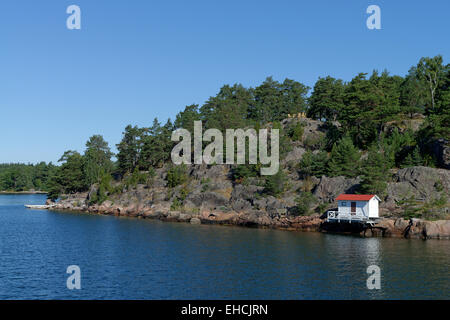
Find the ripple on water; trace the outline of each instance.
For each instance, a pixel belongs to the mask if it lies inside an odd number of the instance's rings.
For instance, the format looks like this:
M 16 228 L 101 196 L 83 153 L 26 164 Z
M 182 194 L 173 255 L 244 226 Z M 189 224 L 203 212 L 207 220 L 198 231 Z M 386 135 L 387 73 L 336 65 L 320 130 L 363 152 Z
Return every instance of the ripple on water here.
M 80 214 L 26 210 L 22 204 L 42 204 L 45 198 L 41 195 L 0 195 L 0 298 L 5 299 L 380 299 L 450 299 L 450 282 L 448 274 L 450 262 L 448 241 L 429 241 L 374 238 L 370 239 L 314 233 L 306 233 L 186 224 Z M 66 285 L 66 267 L 74 264 L 80 266 L 82 274 L 82 290 L 67 290 Z M 382 272 L 382 289 L 370 291 L 366 288 L 367 266 L 377 264 Z

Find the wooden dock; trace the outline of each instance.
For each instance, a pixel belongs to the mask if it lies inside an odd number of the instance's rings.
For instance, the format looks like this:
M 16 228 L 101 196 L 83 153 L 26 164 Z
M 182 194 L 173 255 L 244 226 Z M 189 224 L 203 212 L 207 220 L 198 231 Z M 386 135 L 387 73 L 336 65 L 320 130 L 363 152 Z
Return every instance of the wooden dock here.
M 56 205 L 25 205 L 26 208 L 30 209 L 34 209 L 45 210 L 53 208 Z

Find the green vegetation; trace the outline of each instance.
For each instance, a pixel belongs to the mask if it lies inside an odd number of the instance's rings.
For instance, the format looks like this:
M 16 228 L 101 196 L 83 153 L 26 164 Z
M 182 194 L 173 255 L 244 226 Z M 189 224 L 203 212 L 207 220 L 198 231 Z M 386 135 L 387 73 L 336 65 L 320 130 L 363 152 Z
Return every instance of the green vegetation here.
M 273 196 L 277 196 L 281 194 L 285 189 L 285 185 L 286 177 L 282 169 L 280 169 L 275 175 L 267 176 L 264 188 L 265 193 Z
M 328 163 L 329 159 L 326 151 L 321 151 L 317 153 L 313 153 L 312 151 L 308 150 L 303 156 L 299 163 L 299 168 L 304 177 L 313 176 L 320 177 L 323 175 L 327 175 L 329 170 L 328 167 Z
M 92 184 L 99 183 L 109 178 L 113 170 L 113 164 L 111 160 L 112 154 L 106 141 L 99 135 L 95 135 L 90 138 L 86 144 L 86 149 L 84 155 L 74 151 L 66 151 L 59 160 L 61 165 L 54 170 L 47 183 L 48 199 L 55 200 L 62 194 L 73 193 L 87 191 Z M 104 195 L 99 195 L 99 199 L 103 199 Z
M 349 136 L 344 136 L 339 142 L 335 143 L 332 149 L 329 162 L 328 161 L 329 168 L 329 172 L 331 176 L 338 176 L 342 175 L 348 177 L 355 177 L 359 175 L 359 161 L 360 157 L 359 150 L 354 146 L 352 141 Z
M 303 136 L 304 130 L 304 125 L 300 122 L 295 122 L 288 130 L 288 134 L 289 138 L 293 141 L 301 141 Z
M 434 220 L 445 219 L 448 215 L 447 197 L 445 193 L 441 193 L 438 198 L 433 199 L 425 201 L 421 201 L 413 198 L 409 198 L 399 202 L 398 204 L 403 207 L 403 211 L 402 216 L 406 219 L 415 218 L 419 218 L 427 220 Z
M 57 168 L 51 163 L 47 164 L 42 162 L 36 165 L 28 164 L 0 164 L 0 191 L 20 192 L 33 190 L 38 191 L 44 191 L 48 190 L 49 185 L 48 181 L 50 177 Z
M 215 96 L 211 97 L 202 105 L 190 105 L 177 114 L 173 124 L 169 119 L 163 126 L 156 118 L 149 127 L 126 126 L 122 140 L 117 146 L 116 162 L 112 161 L 112 154 L 106 141 L 99 135 L 92 136 L 86 144 L 86 152 L 66 151 L 61 158 L 59 166 L 43 163 L 35 165 L 15 164 L 0 165 L 0 190 L 18 191 L 31 190 L 44 190 L 49 192 L 49 198 L 55 199 L 62 194 L 86 191 L 93 185 L 99 185 L 96 202 L 102 202 L 108 194 L 141 184 L 151 185 L 155 170 L 170 161 L 170 153 L 174 145 L 170 139 L 173 129 L 184 128 L 192 131 L 194 121 L 201 120 L 204 128 L 216 128 L 220 130 L 252 127 L 256 129 L 265 126 L 280 129 L 280 152 L 281 158 L 292 149 L 292 141 L 303 143 L 307 151 L 297 165 L 305 180 L 324 175 L 353 177 L 362 176 L 361 192 L 384 193 L 390 169 L 419 165 L 438 166 L 433 154 L 432 142 L 439 138 L 450 139 L 450 64 L 445 64 L 442 55 L 431 58 L 423 57 L 404 77 L 391 75 L 386 71 L 381 72 L 373 71 L 371 75 L 360 73 L 348 82 L 328 76 L 317 80 L 309 96 L 309 88 L 302 83 L 289 79 L 279 82 L 269 77 L 260 85 L 254 88 L 246 88 L 240 84 L 224 85 Z M 260 177 L 259 165 L 237 165 L 233 167 L 231 175 L 235 183 L 241 183 L 251 177 L 259 178 L 267 194 L 279 195 L 283 191 L 281 174 L 271 177 Z M 305 112 L 309 118 L 322 121 L 321 133 L 305 135 L 302 121 L 294 121 L 284 128 L 280 122 L 291 114 Z M 170 188 L 187 182 L 187 168 L 174 166 L 168 169 L 167 181 Z M 419 121 L 419 130 L 398 125 L 405 120 Z M 306 192 L 300 200 L 302 212 L 307 212 L 310 197 Z
M 376 194 L 380 196 L 380 197 L 384 196 L 387 185 L 387 180 L 389 176 L 389 164 L 382 149 L 377 147 L 378 146 L 373 146 L 369 151 L 367 159 L 363 163 L 362 175 L 361 190 L 363 193 L 372 194 Z
M 184 164 L 177 166 L 173 166 L 168 170 L 167 175 L 168 186 L 172 188 L 177 186 L 186 182 L 188 178 L 187 172 L 187 168 L 185 164 Z
M 314 204 L 317 203 L 317 199 L 309 192 L 302 192 L 298 198 L 296 199 L 297 203 L 297 211 L 299 215 L 307 215 L 311 214 L 311 209 Z

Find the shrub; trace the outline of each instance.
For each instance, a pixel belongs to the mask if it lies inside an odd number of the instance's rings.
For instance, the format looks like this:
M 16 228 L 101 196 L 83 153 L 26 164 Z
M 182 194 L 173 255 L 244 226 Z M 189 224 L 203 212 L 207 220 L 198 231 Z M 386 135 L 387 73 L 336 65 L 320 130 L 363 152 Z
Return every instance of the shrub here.
M 300 197 L 296 199 L 297 203 L 297 210 L 300 215 L 306 215 L 310 214 L 311 210 L 311 208 L 316 202 L 317 204 L 317 199 L 309 192 L 303 192 L 300 196 Z
M 242 183 L 246 178 L 253 177 L 257 177 L 259 174 L 259 170 L 258 165 L 238 165 L 232 169 L 232 177 L 234 181 L 238 183 Z
M 168 186 L 172 188 L 178 185 L 182 184 L 186 182 L 188 178 L 187 172 L 187 168 L 185 164 L 180 164 L 182 165 L 174 166 L 172 167 L 168 170 L 167 175 Z
M 296 122 L 295 124 L 291 125 L 289 129 L 288 130 L 288 136 L 294 141 L 301 141 L 304 131 L 304 125 L 300 122 Z
M 285 183 L 286 177 L 281 168 L 275 175 L 268 176 L 266 179 L 266 182 L 264 186 L 264 192 L 268 194 L 273 196 L 277 196 L 282 193 L 285 189 Z
M 314 175 L 312 176 L 320 177 L 323 175 L 327 175 L 328 171 L 328 167 L 327 164 L 329 160 L 328 155 L 326 151 L 321 151 L 317 153 L 313 153 L 312 151 L 308 150 L 303 156 L 299 164 L 299 168 L 301 173 L 305 176 L 309 176 Z

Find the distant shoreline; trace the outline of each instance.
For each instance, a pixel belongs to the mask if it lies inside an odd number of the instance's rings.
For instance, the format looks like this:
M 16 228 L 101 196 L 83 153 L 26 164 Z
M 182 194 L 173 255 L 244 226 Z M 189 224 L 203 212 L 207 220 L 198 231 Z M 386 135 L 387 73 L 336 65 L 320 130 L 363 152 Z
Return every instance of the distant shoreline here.
M 47 192 L 43 191 L 0 191 L 0 194 L 4 194 L 8 195 L 9 194 L 13 195 L 20 194 L 47 194 Z

